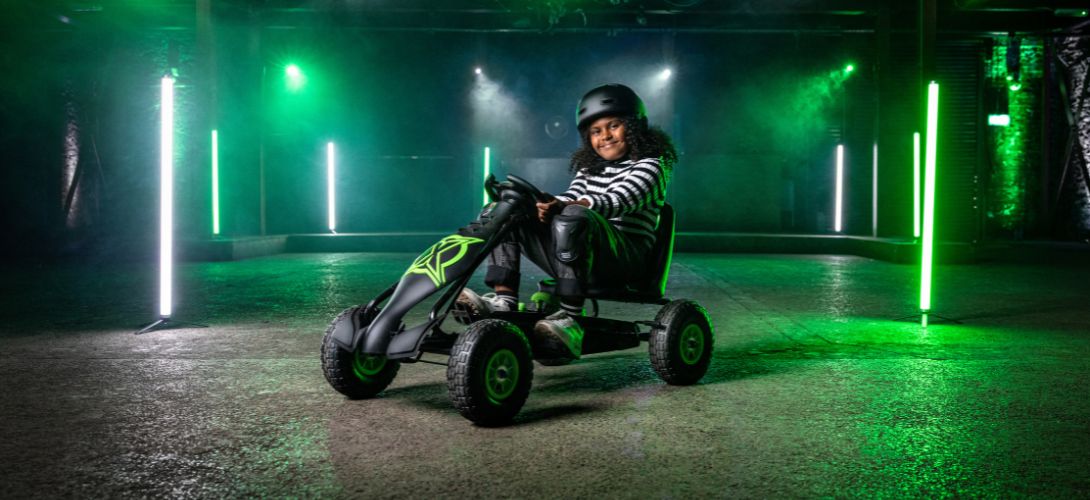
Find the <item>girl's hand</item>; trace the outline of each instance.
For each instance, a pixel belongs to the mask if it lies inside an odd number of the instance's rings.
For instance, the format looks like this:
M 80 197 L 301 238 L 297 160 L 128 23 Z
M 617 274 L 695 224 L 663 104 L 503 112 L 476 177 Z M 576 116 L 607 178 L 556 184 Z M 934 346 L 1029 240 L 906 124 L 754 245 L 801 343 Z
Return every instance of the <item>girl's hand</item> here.
M 538 220 L 543 223 L 548 223 L 552 216 L 563 208 L 564 203 L 555 198 L 546 203 L 537 202 L 536 205 L 538 212 Z

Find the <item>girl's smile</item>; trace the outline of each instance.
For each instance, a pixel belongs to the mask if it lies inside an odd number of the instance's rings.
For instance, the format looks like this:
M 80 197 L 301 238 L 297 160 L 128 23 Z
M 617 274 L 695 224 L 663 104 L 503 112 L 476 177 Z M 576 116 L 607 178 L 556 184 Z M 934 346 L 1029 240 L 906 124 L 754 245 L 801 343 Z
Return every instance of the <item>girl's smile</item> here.
M 626 128 L 622 119 L 615 117 L 604 117 L 593 121 L 588 130 L 591 146 L 597 154 L 605 160 L 611 161 L 623 158 L 627 153 L 628 149 L 624 139 Z

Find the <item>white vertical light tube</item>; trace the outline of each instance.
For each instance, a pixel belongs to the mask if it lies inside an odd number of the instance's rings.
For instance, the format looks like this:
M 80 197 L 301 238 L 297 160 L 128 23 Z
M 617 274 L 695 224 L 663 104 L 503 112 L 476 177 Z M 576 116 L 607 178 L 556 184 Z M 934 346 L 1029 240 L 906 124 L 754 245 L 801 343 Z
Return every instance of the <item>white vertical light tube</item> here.
M 915 238 L 920 238 L 921 234 L 921 169 L 920 146 L 920 132 L 915 132 L 913 138 L 913 161 L 914 169 L 913 194 L 914 206 L 913 210 L 914 232 L 913 234 Z
M 170 76 L 164 76 L 161 81 L 161 130 L 160 173 L 161 177 L 160 216 L 160 316 L 164 320 L 172 315 L 173 236 L 173 159 L 174 79 Z
M 485 147 L 484 150 L 483 174 L 483 179 L 487 179 L 490 174 L 490 147 Z M 486 205 L 490 202 L 487 190 L 488 189 L 484 189 L 483 200 L 483 205 Z
M 212 166 L 212 200 L 213 222 L 213 235 L 218 236 L 220 233 L 220 216 L 219 193 L 219 173 L 218 150 L 218 134 L 217 130 L 212 130 L 211 134 L 212 148 L 212 156 L 211 160 Z
M 878 191 L 879 187 L 878 182 L 878 144 L 874 143 L 873 147 L 872 162 L 872 236 L 877 238 L 878 220 Z
M 834 228 L 835 232 L 842 232 L 843 186 L 843 172 L 844 150 L 843 145 L 837 145 L 836 172 L 835 222 Z
M 933 260 L 934 222 L 934 211 L 936 180 L 936 167 L 939 87 L 936 82 L 931 82 L 928 89 L 928 103 L 925 153 L 923 225 L 921 267 L 921 301 L 920 308 L 923 313 L 923 323 L 926 328 L 927 314 L 931 307 L 932 267 Z
M 327 180 L 328 202 L 328 228 L 330 232 L 336 232 L 335 190 L 335 150 L 333 142 L 327 142 Z

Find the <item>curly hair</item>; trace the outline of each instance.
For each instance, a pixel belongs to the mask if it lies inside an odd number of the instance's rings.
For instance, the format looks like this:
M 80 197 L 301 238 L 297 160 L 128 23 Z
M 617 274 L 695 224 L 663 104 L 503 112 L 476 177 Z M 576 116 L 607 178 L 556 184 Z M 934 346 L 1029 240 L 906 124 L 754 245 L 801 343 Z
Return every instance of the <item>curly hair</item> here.
M 628 148 L 626 160 L 637 160 L 645 158 L 659 158 L 664 171 L 670 173 L 677 161 L 677 152 L 672 140 L 668 134 L 657 126 L 646 126 L 632 117 L 622 117 L 622 121 L 625 126 L 625 134 L 624 141 Z M 571 159 L 570 171 L 574 173 L 581 171 L 592 174 L 598 173 L 609 163 L 600 157 L 590 145 L 589 127 L 580 131 L 582 146 L 572 154 Z

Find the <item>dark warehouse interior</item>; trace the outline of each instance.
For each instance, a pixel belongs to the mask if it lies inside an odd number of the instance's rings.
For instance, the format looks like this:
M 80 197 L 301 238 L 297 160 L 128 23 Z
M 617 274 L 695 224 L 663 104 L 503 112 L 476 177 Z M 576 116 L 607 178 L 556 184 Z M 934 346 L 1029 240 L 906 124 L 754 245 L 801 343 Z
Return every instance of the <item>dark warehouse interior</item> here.
M 1090 3 L 1052 0 L 44 0 L 14 2 L 5 10 L 0 90 L 0 270 L 0 373 L 7 382 L 0 398 L 0 495 L 7 497 L 662 497 L 1080 497 L 1090 495 L 1090 361 Z M 564 280 L 524 252 L 513 310 L 480 317 L 459 305 L 461 288 L 493 291 L 492 244 L 537 222 L 534 204 L 569 189 L 581 152 L 594 146 L 582 121 L 586 91 L 612 82 L 628 86 L 646 103 L 646 123 L 670 138 L 677 157 L 651 155 L 664 174 L 653 247 L 624 283 L 579 283 L 581 356 L 559 363 L 536 329 L 569 295 Z M 588 211 L 606 215 L 601 199 L 588 195 Z

